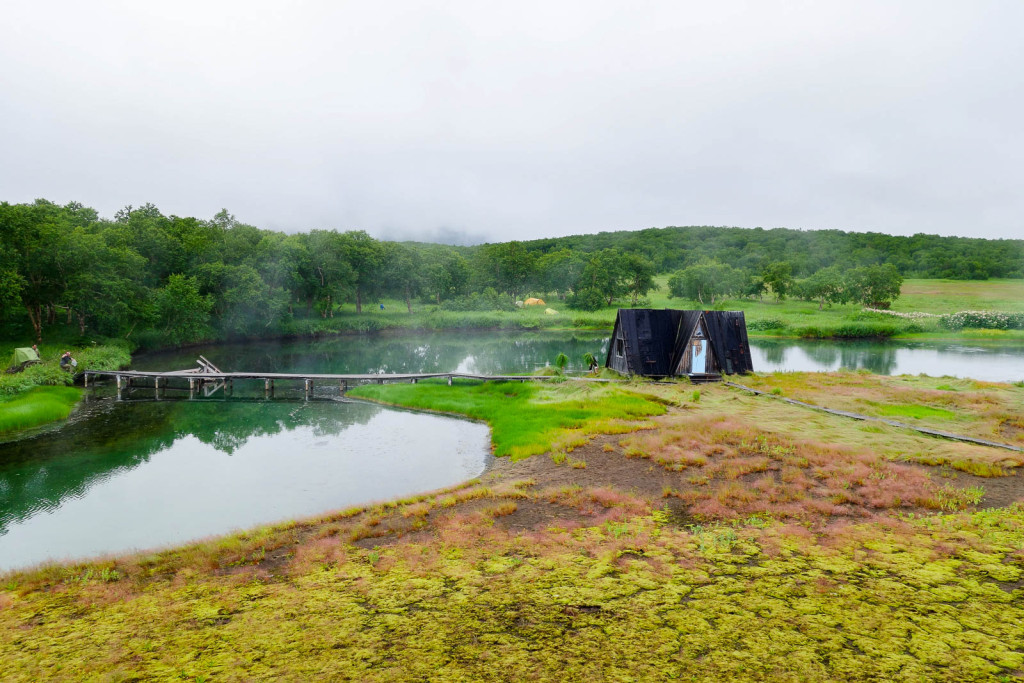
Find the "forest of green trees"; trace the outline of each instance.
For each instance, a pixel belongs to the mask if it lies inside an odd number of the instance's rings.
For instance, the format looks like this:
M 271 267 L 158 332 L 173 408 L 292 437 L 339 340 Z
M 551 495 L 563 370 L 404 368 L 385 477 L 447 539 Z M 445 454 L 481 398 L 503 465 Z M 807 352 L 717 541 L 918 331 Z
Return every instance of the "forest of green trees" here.
M 225 210 L 208 220 L 164 215 L 153 205 L 123 208 L 109 221 L 78 202 L 62 206 L 39 199 L 31 204 L 0 203 L 0 323 L 8 330 L 27 323 L 38 340 L 54 322 L 76 325 L 81 333 L 156 339 L 165 346 L 207 339 L 274 335 L 286 321 L 302 318 L 331 318 L 342 304 L 353 304 L 358 313 L 384 299 L 402 301 L 404 307 L 434 306 L 446 310 L 513 310 L 516 301 L 533 294 L 561 299 L 570 309 L 591 310 L 614 304 L 638 305 L 655 286 L 655 276 L 668 273 L 670 294 L 710 305 L 719 297 L 796 297 L 825 303 L 855 301 L 883 307 L 897 295 L 902 277 L 981 279 L 1024 277 L 1024 240 L 991 240 L 921 235 L 901 237 L 872 233 L 697 227 L 674 227 L 462 247 L 380 241 L 361 231 L 314 230 L 290 235 L 239 223 Z

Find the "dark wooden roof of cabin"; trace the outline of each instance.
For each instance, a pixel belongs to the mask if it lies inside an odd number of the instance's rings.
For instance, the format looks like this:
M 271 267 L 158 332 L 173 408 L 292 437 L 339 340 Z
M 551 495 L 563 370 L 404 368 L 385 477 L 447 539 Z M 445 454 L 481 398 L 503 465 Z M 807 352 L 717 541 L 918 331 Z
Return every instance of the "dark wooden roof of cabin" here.
M 619 309 L 617 316 L 607 363 L 610 367 L 616 337 L 620 336 L 626 341 L 625 352 L 631 373 L 648 376 L 669 376 L 674 374 L 702 314 L 706 325 L 705 329 L 715 360 L 723 372 L 732 373 L 751 372 L 753 368 L 743 312 L 660 309 Z

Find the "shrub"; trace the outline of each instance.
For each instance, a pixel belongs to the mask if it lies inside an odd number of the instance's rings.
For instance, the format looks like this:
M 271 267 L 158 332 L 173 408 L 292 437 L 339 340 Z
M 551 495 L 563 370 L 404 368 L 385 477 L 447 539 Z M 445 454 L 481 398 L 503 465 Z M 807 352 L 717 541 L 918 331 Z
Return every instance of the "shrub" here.
M 606 304 L 604 296 L 597 289 L 589 288 L 575 293 L 566 300 L 569 307 L 576 310 L 589 311 L 595 311 L 603 308 Z
M 446 300 L 440 306 L 441 310 L 450 311 L 511 311 L 516 310 L 515 304 L 508 296 L 498 292 L 492 288 L 488 288 L 481 292 L 476 292 L 469 295 Z
M 748 330 L 760 331 L 773 330 L 780 330 L 785 329 L 786 325 L 784 321 L 779 318 L 765 318 L 758 320 L 754 320 L 747 323 Z
M 944 328 L 955 331 L 967 328 L 1007 330 L 1012 329 L 1024 329 L 1024 313 L 1009 313 L 990 311 L 963 311 L 941 316 L 938 323 Z

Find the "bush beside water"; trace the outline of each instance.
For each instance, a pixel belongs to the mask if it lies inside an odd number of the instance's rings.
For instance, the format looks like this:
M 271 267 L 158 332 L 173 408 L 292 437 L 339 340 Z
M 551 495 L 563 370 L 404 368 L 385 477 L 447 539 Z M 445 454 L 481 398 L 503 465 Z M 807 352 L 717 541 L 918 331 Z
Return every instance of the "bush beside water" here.
M 967 328 L 1004 330 L 1024 330 L 1024 313 L 1008 313 L 993 311 L 963 311 L 955 313 L 944 315 L 939 318 L 939 325 L 946 329 L 957 331 Z

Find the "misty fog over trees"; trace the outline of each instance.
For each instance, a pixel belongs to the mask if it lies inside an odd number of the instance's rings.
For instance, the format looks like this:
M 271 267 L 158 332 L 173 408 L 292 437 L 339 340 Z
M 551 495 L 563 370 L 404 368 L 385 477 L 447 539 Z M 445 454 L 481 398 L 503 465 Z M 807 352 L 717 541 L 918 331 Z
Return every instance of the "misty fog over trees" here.
M 274 335 L 291 319 L 332 318 L 344 303 L 361 313 L 385 300 L 398 301 L 409 312 L 424 305 L 449 310 L 514 310 L 517 301 L 533 294 L 556 299 L 572 309 L 593 310 L 611 305 L 642 305 L 658 275 L 668 275 L 669 294 L 711 307 L 723 297 L 794 297 L 826 304 L 854 302 L 884 307 L 896 297 L 903 277 L 973 279 L 1024 277 L 1024 240 L 992 240 L 924 235 L 903 237 L 872 233 L 707 227 L 673 227 L 459 247 L 435 244 L 380 241 L 362 231 L 314 230 L 290 235 L 240 223 L 225 210 L 208 220 L 164 215 L 156 206 L 126 207 L 109 220 L 77 202 L 61 206 L 41 199 L 31 204 L 0 203 L 0 321 L 9 325 L 28 320 L 37 339 L 55 322 L 77 325 L 80 333 L 158 338 L 165 346 L 203 339 Z

